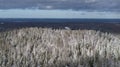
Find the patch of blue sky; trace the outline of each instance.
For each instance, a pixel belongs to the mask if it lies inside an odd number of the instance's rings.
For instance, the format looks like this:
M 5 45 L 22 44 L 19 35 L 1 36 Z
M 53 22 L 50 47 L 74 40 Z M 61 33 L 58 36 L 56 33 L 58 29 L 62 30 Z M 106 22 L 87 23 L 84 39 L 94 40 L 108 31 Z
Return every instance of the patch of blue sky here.
M 103 19 L 120 19 L 120 13 L 118 12 L 107 12 L 103 11 L 105 12 L 91 11 L 93 12 L 86 11 L 82 11 L 78 10 L 80 11 L 68 10 L 47 10 L 33 9 L 14 9 L 2 10 L 1 8 L 0 13 L 0 18 L 81 18 L 79 19 L 84 18 L 89 18 L 100 19 L 98 18 Z

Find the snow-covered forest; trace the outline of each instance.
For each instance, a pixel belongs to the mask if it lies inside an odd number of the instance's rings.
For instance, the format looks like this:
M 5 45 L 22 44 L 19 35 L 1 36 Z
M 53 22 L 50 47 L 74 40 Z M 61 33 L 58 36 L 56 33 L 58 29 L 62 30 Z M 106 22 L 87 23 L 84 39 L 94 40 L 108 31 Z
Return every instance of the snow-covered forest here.
M 1 67 L 120 67 L 120 35 L 118 34 L 116 34 L 104 32 L 92 30 L 73 30 L 67 29 L 69 30 L 59 29 L 41 28 L 33 27 L 35 28 L 24 28 L 15 30 L 0 32 L 0 63 Z

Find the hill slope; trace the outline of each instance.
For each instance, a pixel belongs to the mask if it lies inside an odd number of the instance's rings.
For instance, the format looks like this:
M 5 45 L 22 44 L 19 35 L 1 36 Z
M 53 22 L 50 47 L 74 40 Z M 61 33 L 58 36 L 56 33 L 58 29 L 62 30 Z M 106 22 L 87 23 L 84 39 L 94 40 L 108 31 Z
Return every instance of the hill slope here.
M 89 30 L 71 30 L 57 29 L 39 28 L 33 27 L 31 28 L 25 28 L 14 30 L 2 32 L 0 34 L 0 66 L 3 67 L 120 67 L 120 38 L 119 38 L 111 33 L 104 33 L 99 31 Z

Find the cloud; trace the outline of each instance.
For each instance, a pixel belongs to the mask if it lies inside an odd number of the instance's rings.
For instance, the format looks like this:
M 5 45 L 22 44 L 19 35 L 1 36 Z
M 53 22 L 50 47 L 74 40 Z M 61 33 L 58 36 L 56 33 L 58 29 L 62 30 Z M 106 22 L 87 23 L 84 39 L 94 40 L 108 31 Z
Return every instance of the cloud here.
M 92 3 L 97 2 L 97 0 L 85 0 L 86 3 Z
M 23 9 L 28 8 L 32 9 L 30 8 L 34 9 L 32 8 L 43 9 L 65 9 L 80 10 L 88 10 L 103 11 L 120 11 L 120 0 L 0 0 L 0 9 L 17 9 L 15 8 L 19 9 L 17 8 Z

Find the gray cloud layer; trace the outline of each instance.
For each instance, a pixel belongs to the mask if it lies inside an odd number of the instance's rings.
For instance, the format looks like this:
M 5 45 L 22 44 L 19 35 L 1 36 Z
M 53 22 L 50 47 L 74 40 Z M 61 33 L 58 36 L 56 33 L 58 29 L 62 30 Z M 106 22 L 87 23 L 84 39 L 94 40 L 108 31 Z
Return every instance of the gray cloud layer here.
M 0 0 L 0 9 L 9 9 L 20 8 L 24 9 L 25 8 L 30 8 L 35 9 L 33 8 L 46 9 L 66 9 L 81 10 L 92 10 L 107 11 L 120 11 L 120 0 Z

